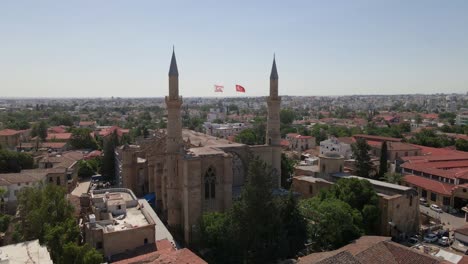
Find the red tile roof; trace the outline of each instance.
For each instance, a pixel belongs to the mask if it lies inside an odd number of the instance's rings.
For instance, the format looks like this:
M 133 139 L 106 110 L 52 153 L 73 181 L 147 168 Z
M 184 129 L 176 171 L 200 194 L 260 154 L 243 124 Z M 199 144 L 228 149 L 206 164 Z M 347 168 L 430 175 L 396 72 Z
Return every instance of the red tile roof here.
M 119 264 L 143 264 L 141 263 L 150 264 L 207 264 L 207 262 L 202 259 L 195 254 L 187 248 L 177 250 L 172 247 L 167 247 L 159 248 L 158 246 L 158 251 L 153 252 L 122 260 L 112 263 Z
M 126 134 L 129 133 L 129 129 L 123 129 L 117 126 L 112 126 L 112 127 L 104 129 L 100 131 L 99 130 L 99 135 L 103 137 L 105 137 L 113 133 L 116 131 L 118 136 L 120 137 L 124 135 L 122 134 Z
M 461 178 L 468 179 L 468 160 L 464 160 L 462 161 L 452 161 L 430 162 L 417 162 L 411 163 L 407 162 L 401 165 L 402 168 L 406 169 L 430 174 L 443 177 L 452 178 Z
M 413 249 L 405 247 L 391 241 L 390 238 L 369 236 L 363 236 L 357 240 L 339 249 L 332 251 L 316 253 L 313 253 L 307 256 L 299 258 L 298 264 L 310 264 L 314 263 L 321 264 L 353 264 L 357 263 L 374 264 L 379 264 L 383 263 L 388 264 L 427 264 L 446 263 L 441 260 Z
M 64 133 L 66 132 L 66 128 L 62 126 L 56 126 L 48 128 L 48 132 L 51 133 Z
M 3 129 L 5 130 L 0 130 L 0 136 L 10 136 L 15 135 L 21 133 L 21 131 L 10 129 Z
M 48 141 L 55 140 L 70 140 L 72 135 L 72 133 L 49 133 L 47 136 L 46 140 Z
M 79 126 L 91 126 L 96 124 L 96 122 L 94 121 L 80 121 L 79 124 Z
M 449 196 L 450 194 L 451 196 L 452 190 L 457 186 L 450 184 L 444 183 L 419 176 L 413 175 L 408 175 L 404 176 L 404 181 L 411 184 L 436 193 Z
M 378 136 L 362 134 L 357 134 L 352 137 L 359 138 L 363 138 L 367 140 L 384 141 L 401 142 L 402 140 L 401 138 L 397 138 L 387 137 Z

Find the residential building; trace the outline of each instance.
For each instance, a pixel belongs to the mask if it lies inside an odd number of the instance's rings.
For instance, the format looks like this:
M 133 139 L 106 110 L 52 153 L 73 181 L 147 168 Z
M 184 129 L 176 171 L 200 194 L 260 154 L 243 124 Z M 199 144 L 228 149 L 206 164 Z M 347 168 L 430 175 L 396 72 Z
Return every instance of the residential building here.
M 46 141 L 49 142 L 66 142 L 70 141 L 71 137 L 72 137 L 72 133 L 48 133 L 47 136 Z
M 464 111 L 457 114 L 455 121 L 456 125 L 468 125 L 468 111 Z
M 351 146 L 352 145 L 341 142 L 335 137 L 331 137 L 328 139 L 320 142 L 320 154 L 324 154 L 327 152 L 335 152 L 347 159 L 351 158 L 352 154 L 352 151 Z
M 87 243 L 103 253 L 104 257 L 109 261 L 116 263 L 166 263 L 170 260 L 175 263 L 196 263 L 205 264 L 205 262 L 189 250 L 180 248 L 164 224 L 145 199 L 137 199 L 135 195 L 131 190 L 123 188 L 111 188 L 113 189 L 94 190 L 87 194 L 80 195 L 80 203 L 83 211 L 89 212 L 86 218 L 83 226 L 84 230 L 84 238 Z
M 421 155 L 421 148 L 420 148 L 413 144 L 409 144 L 400 142 L 395 142 L 391 141 L 387 143 L 387 160 L 390 162 L 394 162 L 402 157 L 413 156 L 417 156 Z M 382 146 L 383 142 L 379 141 L 368 140 L 367 142 L 371 148 L 371 154 L 379 158 L 381 155 Z
M 419 207 L 418 194 L 413 188 L 360 177 L 347 174 L 342 172 L 344 158 L 334 153 L 330 153 L 320 156 L 319 166 L 296 166 L 295 173 L 291 188 L 294 192 L 300 193 L 302 198 L 310 198 L 319 194 L 321 190 L 330 188 L 337 180 L 344 178 L 355 178 L 369 181 L 379 196 L 379 207 L 381 211 L 379 230 L 379 234 L 387 236 L 397 237 L 417 233 L 419 225 Z
M 306 136 L 294 133 L 290 133 L 286 135 L 286 138 L 289 142 L 289 148 L 296 151 L 301 152 L 315 147 L 316 143 L 315 137 L 310 136 Z
M 89 128 L 93 130 L 95 129 L 97 125 L 96 121 L 80 121 L 78 125 L 81 128 Z
M 213 136 L 227 139 L 229 137 L 234 136 L 238 134 L 242 131 L 246 129 L 251 127 L 250 125 L 243 123 L 228 123 L 220 124 L 208 122 L 205 122 L 203 126 L 206 134 Z
M 20 142 L 24 141 L 24 139 L 22 140 L 25 131 L 19 130 L 7 129 L 3 129 L 5 130 L 0 130 L 0 145 L 3 147 L 14 150 L 16 146 L 20 144 Z
M 47 184 L 45 183 L 55 184 L 61 186 L 66 186 L 66 181 L 64 184 L 63 180 L 66 176 L 64 168 L 53 168 L 49 169 L 37 169 L 23 170 L 18 173 L 0 173 L 0 188 L 5 190 L 5 194 L 3 196 L 6 207 L 4 209 L 11 213 L 15 212 L 17 204 L 17 196 L 20 190 L 26 187 L 34 187 L 38 186 L 42 183 Z

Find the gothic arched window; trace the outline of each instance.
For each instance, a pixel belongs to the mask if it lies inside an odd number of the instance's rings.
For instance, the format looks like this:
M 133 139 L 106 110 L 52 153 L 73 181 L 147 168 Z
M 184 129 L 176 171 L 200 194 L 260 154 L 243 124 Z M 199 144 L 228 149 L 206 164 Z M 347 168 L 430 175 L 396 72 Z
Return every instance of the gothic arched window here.
M 210 166 L 206 172 L 204 177 L 205 195 L 205 199 L 215 199 L 215 193 L 216 179 L 216 175 L 215 170 L 214 168 Z

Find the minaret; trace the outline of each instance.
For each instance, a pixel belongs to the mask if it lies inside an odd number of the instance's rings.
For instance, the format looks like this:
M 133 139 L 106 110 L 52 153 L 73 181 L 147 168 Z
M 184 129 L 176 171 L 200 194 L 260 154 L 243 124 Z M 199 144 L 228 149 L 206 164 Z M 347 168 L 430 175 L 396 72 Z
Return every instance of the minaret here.
M 276 65 L 275 56 L 273 62 L 270 78 L 270 95 L 267 100 L 268 109 L 267 126 L 266 144 L 271 146 L 272 156 L 272 161 L 271 165 L 273 170 L 276 172 L 277 182 L 278 183 L 277 188 L 281 187 L 281 148 L 280 141 L 281 143 L 280 128 L 280 109 L 281 99 L 278 95 L 278 75 Z
M 163 188 L 166 187 L 167 197 L 165 202 L 167 213 L 167 220 L 170 227 L 176 230 L 181 227 L 181 204 L 180 200 L 181 194 L 179 186 L 180 182 L 178 175 L 178 159 L 180 158 L 183 145 L 182 135 L 181 112 L 182 99 L 179 95 L 178 82 L 178 72 L 175 54 L 174 50 L 173 50 L 169 72 L 169 95 L 165 98 L 168 116 L 167 126 L 166 149 L 166 155 L 165 182 Z

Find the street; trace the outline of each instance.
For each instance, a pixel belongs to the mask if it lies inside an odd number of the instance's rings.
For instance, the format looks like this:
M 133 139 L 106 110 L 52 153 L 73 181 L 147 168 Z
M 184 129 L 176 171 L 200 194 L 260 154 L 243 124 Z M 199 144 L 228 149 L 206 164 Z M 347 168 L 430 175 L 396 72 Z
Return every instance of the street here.
M 426 214 L 433 218 L 438 219 L 440 219 L 442 224 L 444 225 L 444 229 L 454 230 L 455 229 L 462 227 L 466 224 L 465 221 L 463 212 L 456 215 L 449 214 L 444 212 L 440 213 L 430 209 L 431 208 L 421 205 L 420 206 L 420 210 L 421 212 Z

